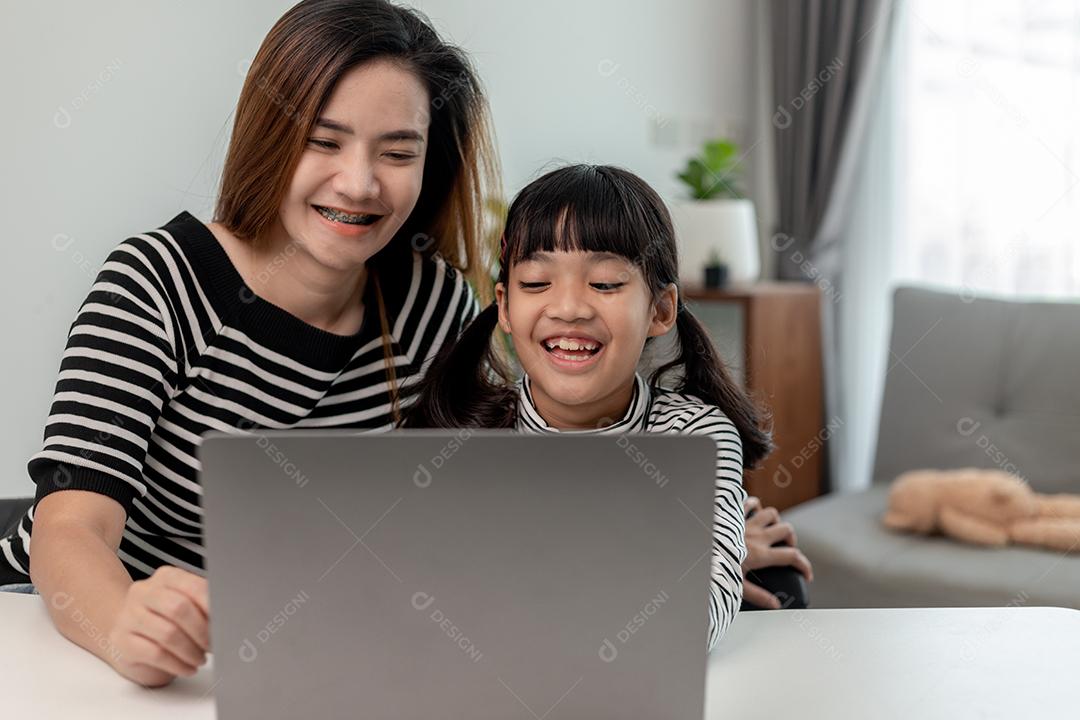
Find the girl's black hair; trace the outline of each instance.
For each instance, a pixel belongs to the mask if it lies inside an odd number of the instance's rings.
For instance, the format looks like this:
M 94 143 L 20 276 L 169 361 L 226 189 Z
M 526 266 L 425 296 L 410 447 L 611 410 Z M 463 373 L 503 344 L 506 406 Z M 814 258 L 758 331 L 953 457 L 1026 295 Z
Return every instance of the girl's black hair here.
M 658 297 L 671 283 L 679 284 L 676 237 L 666 205 L 650 186 L 631 172 L 611 166 L 571 165 L 547 173 L 524 188 L 509 207 L 498 280 L 508 286 L 509 267 L 540 252 L 569 251 L 611 252 L 627 259 L 639 268 L 654 297 Z M 409 410 L 403 425 L 410 427 L 467 428 L 510 428 L 516 423 L 518 394 L 512 376 L 491 341 L 498 323 L 498 308 L 493 302 L 476 317 L 456 342 L 445 345 L 418 386 L 419 396 Z M 695 396 L 723 411 L 735 425 L 742 439 L 744 467 L 753 467 L 772 450 L 771 439 L 764 425 L 768 418 L 731 378 L 705 329 L 680 300 L 677 315 L 678 351 L 674 358 L 653 371 L 648 382 L 656 387 L 668 371 L 683 369 L 674 391 Z

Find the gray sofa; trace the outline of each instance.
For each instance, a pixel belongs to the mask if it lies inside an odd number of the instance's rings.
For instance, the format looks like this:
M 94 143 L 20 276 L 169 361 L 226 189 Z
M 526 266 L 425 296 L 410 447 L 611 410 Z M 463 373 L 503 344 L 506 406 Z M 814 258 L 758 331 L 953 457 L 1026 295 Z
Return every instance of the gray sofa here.
M 1058 606 L 1080 609 L 1080 548 L 1071 555 L 1016 546 L 996 550 L 966 545 L 941 537 L 920 537 L 891 532 L 881 525 L 890 481 L 906 469 L 976 467 L 1007 469 L 1024 477 L 1037 492 L 1080 492 L 1080 303 L 1006 302 L 913 288 L 899 288 L 894 295 L 892 332 L 872 483 L 867 491 L 822 496 L 783 513 L 797 529 L 800 545 L 813 564 L 816 578 L 810 589 L 811 607 Z

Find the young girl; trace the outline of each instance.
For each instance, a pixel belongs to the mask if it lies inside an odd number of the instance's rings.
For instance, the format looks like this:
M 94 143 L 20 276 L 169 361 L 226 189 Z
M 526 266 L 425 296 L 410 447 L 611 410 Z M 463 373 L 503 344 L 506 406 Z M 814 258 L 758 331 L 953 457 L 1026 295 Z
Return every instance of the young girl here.
M 515 428 L 522 432 L 547 433 L 570 431 L 600 434 L 650 432 L 710 435 L 717 445 L 712 584 L 709 605 L 709 650 L 714 646 L 739 608 L 742 592 L 741 562 L 745 558 L 742 469 L 756 464 L 770 451 L 770 438 L 762 426 L 762 416 L 725 369 L 703 327 L 678 298 L 676 239 L 664 202 L 644 181 L 627 171 L 607 166 L 574 165 L 548 173 L 522 190 L 509 209 L 494 303 L 481 312 L 451 349 L 442 351 L 424 380 L 404 424 L 411 427 Z M 635 371 L 645 346 L 674 327 L 678 334 L 678 354 L 645 379 Z M 496 325 L 510 336 L 524 375 L 516 384 L 491 342 Z M 682 370 L 672 390 L 661 386 L 660 381 L 672 370 Z

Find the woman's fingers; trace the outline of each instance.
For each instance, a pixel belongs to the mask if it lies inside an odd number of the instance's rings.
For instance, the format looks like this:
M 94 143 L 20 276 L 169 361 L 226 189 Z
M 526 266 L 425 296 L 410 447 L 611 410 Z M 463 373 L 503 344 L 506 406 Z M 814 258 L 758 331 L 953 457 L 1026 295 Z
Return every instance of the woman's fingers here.
M 175 679 L 176 675 L 141 663 L 135 663 L 118 669 L 121 675 L 131 680 L 140 685 L 147 687 L 161 687 L 168 684 Z
M 209 648 L 208 588 L 205 579 L 187 571 L 165 566 L 156 570 L 149 578 L 131 583 L 120 612 L 109 634 L 110 641 L 118 651 L 110 663 L 124 676 L 140 684 L 156 687 L 167 684 L 176 676 L 192 676 L 206 661 L 206 653 Z
M 208 582 L 205 578 L 184 570 L 169 566 L 163 566 L 154 575 L 161 574 L 165 586 L 188 597 L 206 618 L 210 616 Z
M 197 671 L 197 667 L 185 663 L 155 641 L 137 634 L 130 634 L 127 643 L 127 661 L 133 665 L 143 665 L 176 676 L 193 676 Z
M 197 667 L 205 663 L 206 659 L 205 650 L 197 644 L 188 633 L 173 621 L 157 613 L 149 608 L 144 608 L 133 630 L 138 634 L 155 642 L 163 647 L 187 665 Z
M 744 580 L 744 591 L 743 596 L 744 600 L 762 608 L 779 609 L 781 605 L 779 599 L 774 595 L 763 588 L 748 580 Z
M 752 513 L 761 509 L 761 503 L 760 499 L 754 496 L 748 496 L 744 503 L 744 517 L 748 517 Z
M 158 588 L 146 595 L 145 607 L 172 623 L 185 633 L 195 645 L 204 651 L 209 649 L 209 629 L 208 620 L 194 601 L 187 595 L 168 587 Z

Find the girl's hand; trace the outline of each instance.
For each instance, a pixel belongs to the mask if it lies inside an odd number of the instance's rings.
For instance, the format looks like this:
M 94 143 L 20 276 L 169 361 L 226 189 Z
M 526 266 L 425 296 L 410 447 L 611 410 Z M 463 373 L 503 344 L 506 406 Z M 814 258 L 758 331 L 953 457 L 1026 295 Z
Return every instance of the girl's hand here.
M 109 635 L 110 646 L 115 650 L 109 662 L 123 676 L 146 687 L 166 685 L 178 676 L 192 676 L 206 661 L 206 654 L 209 649 L 209 609 L 207 579 L 173 566 L 161 566 L 148 578 L 131 584 Z
M 779 512 L 771 507 L 762 509 L 760 499 L 749 496 L 743 508 L 747 516 L 745 532 L 745 539 L 748 552 L 746 560 L 742 564 L 744 579 L 744 599 L 760 607 L 778 609 L 782 605 L 776 596 L 754 583 L 746 580 L 746 571 L 775 566 L 790 566 L 801 572 L 808 582 L 813 580 L 813 573 L 810 561 L 797 547 L 797 538 L 793 525 L 781 521 Z

